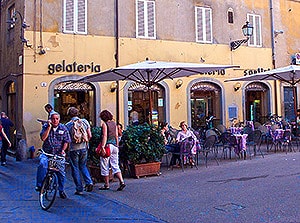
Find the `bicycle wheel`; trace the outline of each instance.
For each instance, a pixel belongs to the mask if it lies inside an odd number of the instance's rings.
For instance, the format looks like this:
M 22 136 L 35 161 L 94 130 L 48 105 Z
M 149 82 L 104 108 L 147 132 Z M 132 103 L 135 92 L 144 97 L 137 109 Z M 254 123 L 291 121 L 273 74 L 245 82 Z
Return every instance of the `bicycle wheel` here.
M 39 201 L 40 205 L 43 210 L 48 210 L 52 205 L 56 197 L 57 189 L 58 189 L 57 182 L 58 182 L 57 177 L 55 173 L 48 173 L 45 178 L 42 185 L 41 190 L 39 194 Z

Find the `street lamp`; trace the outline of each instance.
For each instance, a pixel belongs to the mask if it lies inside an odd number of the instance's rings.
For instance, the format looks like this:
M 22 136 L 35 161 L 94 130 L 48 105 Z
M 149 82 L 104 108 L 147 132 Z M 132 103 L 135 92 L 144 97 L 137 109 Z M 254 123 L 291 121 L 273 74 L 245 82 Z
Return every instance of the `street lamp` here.
M 10 29 L 14 28 L 17 20 L 17 15 L 19 15 L 21 22 L 20 38 L 22 43 L 26 45 L 26 47 L 31 47 L 30 43 L 29 45 L 28 42 L 30 40 L 25 39 L 24 34 L 24 29 L 28 28 L 29 27 L 24 20 L 23 16 L 22 15 L 19 11 L 15 10 L 17 11 L 14 11 L 13 16 L 6 22 L 10 24 Z
M 240 40 L 237 40 L 230 42 L 230 45 L 231 51 L 235 50 L 239 47 L 244 43 L 246 43 L 253 34 L 253 27 L 247 20 L 246 24 L 243 25 L 242 30 L 244 36 L 248 38 Z

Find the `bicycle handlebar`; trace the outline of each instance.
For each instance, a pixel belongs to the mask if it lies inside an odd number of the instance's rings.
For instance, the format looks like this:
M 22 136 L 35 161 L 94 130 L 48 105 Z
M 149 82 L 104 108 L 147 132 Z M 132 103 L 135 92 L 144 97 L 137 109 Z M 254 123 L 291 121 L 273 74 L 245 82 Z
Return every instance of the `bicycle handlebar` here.
M 49 157 L 55 157 L 60 159 L 65 160 L 65 157 L 64 156 L 56 155 L 48 153 L 46 153 L 43 149 L 39 149 L 40 152 L 45 155 Z

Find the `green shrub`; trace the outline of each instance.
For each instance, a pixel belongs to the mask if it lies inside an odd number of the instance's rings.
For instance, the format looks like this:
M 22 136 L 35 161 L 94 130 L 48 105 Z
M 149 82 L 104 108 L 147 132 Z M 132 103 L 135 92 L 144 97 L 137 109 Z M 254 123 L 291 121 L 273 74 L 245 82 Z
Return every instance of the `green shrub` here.
M 122 145 L 120 152 L 120 160 L 127 160 L 134 164 L 150 162 L 160 161 L 162 157 L 165 152 L 164 138 L 156 125 L 142 124 L 144 125 L 132 126 L 128 126 L 126 130 L 123 131 L 122 139 L 120 144 Z
M 88 158 L 88 162 L 93 165 L 96 166 L 100 166 L 100 159 L 96 154 L 95 150 L 100 142 L 101 141 L 102 131 L 101 127 L 92 127 L 91 129 L 92 137 L 90 141 L 89 142 Z

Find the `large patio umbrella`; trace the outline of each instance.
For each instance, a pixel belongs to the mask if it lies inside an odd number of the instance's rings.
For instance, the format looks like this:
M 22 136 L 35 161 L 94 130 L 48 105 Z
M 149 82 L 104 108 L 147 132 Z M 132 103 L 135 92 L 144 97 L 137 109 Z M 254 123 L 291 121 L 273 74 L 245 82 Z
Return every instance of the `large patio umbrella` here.
M 295 86 L 300 82 L 300 66 L 294 65 L 289 65 L 291 66 L 282 67 L 259 73 L 252 75 L 242 77 L 225 80 L 225 82 L 228 81 L 244 81 L 265 80 L 278 80 L 285 83 L 289 84 L 293 88 L 294 108 L 294 112 L 296 116 L 297 105 L 296 96 L 296 90 Z
M 149 100 L 150 120 L 152 120 L 152 104 L 151 87 L 165 79 L 171 79 L 190 76 L 192 75 L 208 73 L 229 68 L 238 67 L 233 65 L 223 65 L 207 64 L 187 63 L 173 62 L 153 61 L 148 60 L 136 63 L 107 70 L 99 73 L 88 75 L 77 81 L 93 82 L 112 81 L 119 81 L 130 80 L 138 83 L 147 87 L 149 92 Z

